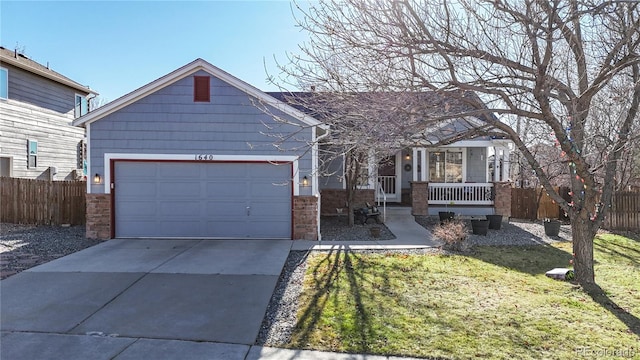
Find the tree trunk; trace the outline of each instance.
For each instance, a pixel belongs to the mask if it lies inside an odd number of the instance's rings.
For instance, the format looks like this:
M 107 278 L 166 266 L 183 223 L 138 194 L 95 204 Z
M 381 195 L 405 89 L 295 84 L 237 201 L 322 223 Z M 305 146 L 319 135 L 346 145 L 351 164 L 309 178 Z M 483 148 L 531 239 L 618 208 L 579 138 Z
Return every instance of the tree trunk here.
M 594 251 L 593 242 L 595 235 L 595 230 L 591 229 L 588 218 L 584 220 L 585 214 L 580 214 L 571 219 L 571 223 L 574 258 L 574 268 L 576 279 L 583 287 L 588 289 L 595 285 L 594 266 Z
M 354 204 L 355 192 L 351 187 L 349 183 L 346 190 L 347 192 L 347 201 L 348 221 L 348 225 L 350 226 L 354 226 L 355 222 L 354 208 Z

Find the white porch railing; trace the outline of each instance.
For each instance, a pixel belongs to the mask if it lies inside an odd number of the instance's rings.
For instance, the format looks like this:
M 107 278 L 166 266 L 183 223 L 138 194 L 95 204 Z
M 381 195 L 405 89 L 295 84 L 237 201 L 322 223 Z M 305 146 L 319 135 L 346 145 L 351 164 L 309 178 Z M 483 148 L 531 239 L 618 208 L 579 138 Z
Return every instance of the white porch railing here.
M 428 204 L 465 205 L 493 205 L 493 183 L 429 183 L 429 197 Z
M 379 176 L 378 175 L 377 180 L 379 186 L 384 192 L 386 194 L 393 197 L 396 193 L 396 176 Z

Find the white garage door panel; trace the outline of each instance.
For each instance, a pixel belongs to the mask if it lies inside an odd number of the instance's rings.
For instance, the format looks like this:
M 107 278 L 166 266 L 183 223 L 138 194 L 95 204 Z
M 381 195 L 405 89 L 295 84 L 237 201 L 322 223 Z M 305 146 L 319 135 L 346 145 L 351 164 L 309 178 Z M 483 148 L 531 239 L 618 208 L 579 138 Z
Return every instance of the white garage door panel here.
M 277 165 L 264 163 L 138 162 L 134 161 L 116 161 L 114 171 L 115 221 L 116 237 L 176 237 L 227 238 L 291 238 L 291 165 Z

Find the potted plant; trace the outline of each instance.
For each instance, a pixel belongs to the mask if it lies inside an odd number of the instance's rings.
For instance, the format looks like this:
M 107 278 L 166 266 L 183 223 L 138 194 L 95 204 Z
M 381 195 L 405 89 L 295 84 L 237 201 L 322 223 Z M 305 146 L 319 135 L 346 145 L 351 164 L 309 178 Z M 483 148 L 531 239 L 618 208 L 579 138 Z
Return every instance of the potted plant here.
M 473 234 L 486 236 L 488 231 L 489 224 L 489 220 L 485 219 L 473 219 L 471 220 L 472 230 Z
M 502 215 L 499 215 L 495 214 L 493 215 L 486 215 L 487 220 L 489 220 L 489 229 L 500 230 L 502 222 Z
M 546 218 L 543 223 L 544 224 L 545 234 L 548 236 L 557 236 L 559 235 L 560 225 L 561 225 L 560 221 L 554 219 L 550 219 Z
M 439 215 L 440 224 L 444 224 L 442 223 L 453 220 L 455 216 L 455 212 L 451 211 L 448 211 L 448 206 L 451 205 L 455 205 L 455 201 L 451 201 L 447 204 L 445 204 L 445 207 L 446 211 L 441 211 L 438 213 Z

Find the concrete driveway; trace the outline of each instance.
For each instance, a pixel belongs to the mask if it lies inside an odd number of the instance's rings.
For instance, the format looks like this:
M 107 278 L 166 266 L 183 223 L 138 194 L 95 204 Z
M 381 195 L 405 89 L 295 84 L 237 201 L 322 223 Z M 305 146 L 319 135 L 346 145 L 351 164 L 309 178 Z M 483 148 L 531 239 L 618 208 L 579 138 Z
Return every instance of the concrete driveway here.
M 254 343 L 271 296 L 292 244 L 283 240 L 143 240 L 118 239 L 109 241 L 31 269 L 0 282 L 0 359 L 174 359 L 245 359 L 249 349 Z

